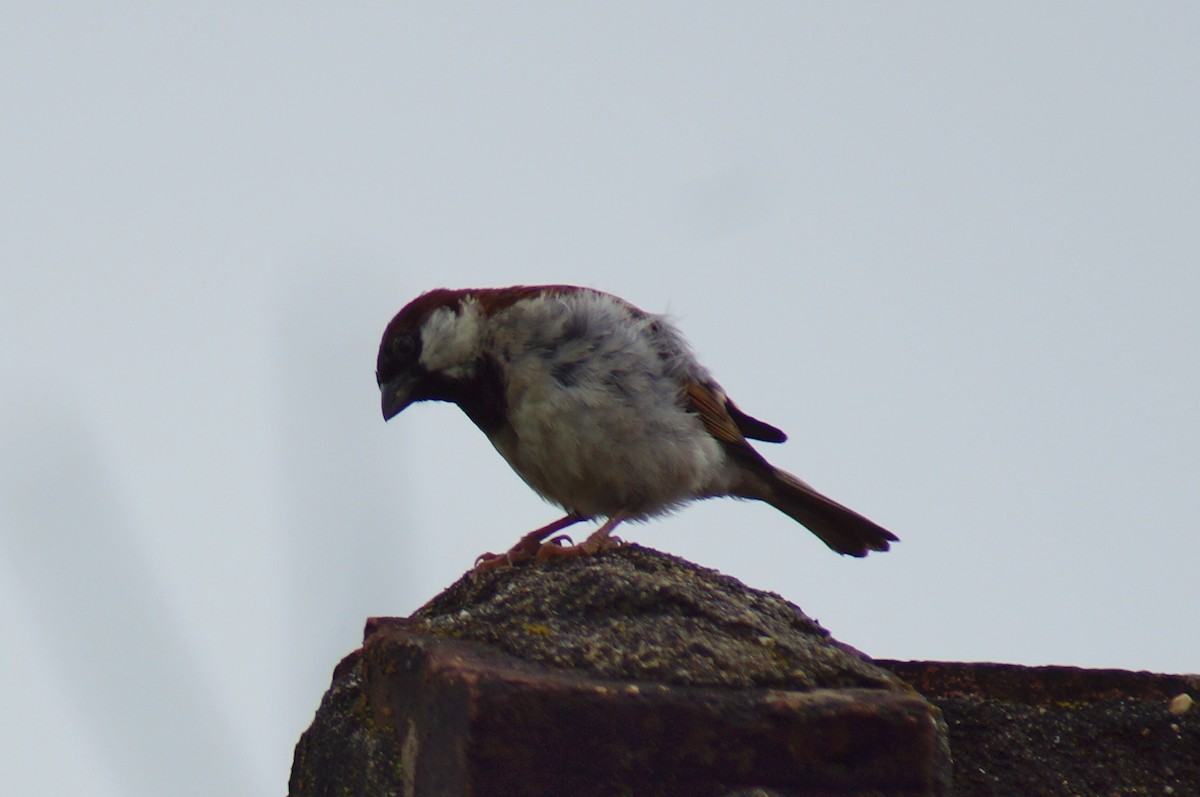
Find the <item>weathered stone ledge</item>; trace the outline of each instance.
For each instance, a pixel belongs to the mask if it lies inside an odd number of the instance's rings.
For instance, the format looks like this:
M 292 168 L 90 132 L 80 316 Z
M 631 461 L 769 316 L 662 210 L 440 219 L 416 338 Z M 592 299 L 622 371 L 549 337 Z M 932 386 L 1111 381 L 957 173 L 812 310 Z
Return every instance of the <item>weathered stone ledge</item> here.
M 312 726 L 299 742 L 289 787 L 292 797 L 512 795 L 746 797 L 801 795 L 980 795 L 1155 794 L 1200 795 L 1200 710 L 1185 711 L 1184 694 L 1200 698 L 1200 678 L 1111 671 L 919 662 L 872 662 L 839 641 L 781 597 L 749 588 L 735 580 L 636 545 L 591 558 L 573 559 L 465 577 L 408 618 L 369 620 L 363 646 L 340 663 Z M 950 748 L 954 752 L 955 784 L 950 786 Z
M 1144 672 L 1055 666 L 1029 667 L 1009 664 L 875 661 L 900 676 L 941 709 L 948 724 L 954 763 L 954 795 L 1073 797 L 1077 795 L 1200 795 L 1200 708 L 1190 705 L 1200 698 L 1200 675 L 1167 675 Z

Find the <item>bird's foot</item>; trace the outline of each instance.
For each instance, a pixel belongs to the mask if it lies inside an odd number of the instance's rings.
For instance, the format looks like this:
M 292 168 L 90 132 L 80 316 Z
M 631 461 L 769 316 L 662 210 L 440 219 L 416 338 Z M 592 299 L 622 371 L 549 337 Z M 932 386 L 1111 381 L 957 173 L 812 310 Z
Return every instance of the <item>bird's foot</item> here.
M 593 556 L 602 552 L 617 549 L 625 543 L 619 538 L 606 534 L 601 536 L 597 534 L 590 535 L 583 543 L 572 545 L 559 544 L 558 539 L 547 542 L 541 545 L 534 558 L 539 562 L 556 559 L 569 558 L 579 556 Z
M 575 515 L 570 515 L 527 534 L 506 552 L 501 554 L 485 553 L 476 558 L 473 572 L 480 573 L 507 566 L 513 566 L 540 557 L 541 550 L 547 547 L 563 547 L 563 540 L 569 548 L 571 541 L 566 535 L 561 535 L 548 542 L 542 542 L 546 537 L 584 519 Z
M 530 551 L 519 545 L 502 554 L 487 552 L 480 555 L 476 558 L 473 568 L 473 573 L 481 573 L 508 566 L 512 566 L 531 559 L 537 554 L 537 549 Z
M 619 548 L 623 543 L 619 538 L 612 536 L 612 531 L 625 517 L 625 513 L 617 513 L 609 518 L 604 524 L 581 543 L 576 545 L 565 545 L 561 544 L 563 538 L 557 538 L 541 545 L 536 552 L 535 560 L 540 562 L 552 559 L 568 558 L 578 556 L 593 556 L 601 552 Z

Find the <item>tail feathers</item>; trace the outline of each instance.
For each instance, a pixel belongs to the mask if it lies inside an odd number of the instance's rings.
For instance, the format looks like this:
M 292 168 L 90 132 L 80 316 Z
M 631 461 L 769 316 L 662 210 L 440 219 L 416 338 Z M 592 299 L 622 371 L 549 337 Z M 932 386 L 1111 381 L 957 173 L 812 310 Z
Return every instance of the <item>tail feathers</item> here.
M 796 477 L 784 471 L 774 469 L 768 480 L 768 492 L 762 499 L 809 529 L 832 549 L 842 554 L 861 557 L 872 551 L 887 551 L 891 542 L 900 541 L 895 535 L 859 514 L 823 495 Z

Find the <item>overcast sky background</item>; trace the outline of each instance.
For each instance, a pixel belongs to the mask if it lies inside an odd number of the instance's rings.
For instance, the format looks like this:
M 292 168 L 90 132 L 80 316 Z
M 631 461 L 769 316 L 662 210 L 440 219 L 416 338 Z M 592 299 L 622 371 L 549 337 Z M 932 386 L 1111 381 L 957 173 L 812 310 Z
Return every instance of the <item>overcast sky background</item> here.
M 741 407 L 791 433 L 786 446 L 761 446 L 771 460 L 892 529 L 904 540 L 888 554 L 845 560 L 768 506 L 714 500 L 623 534 L 788 597 L 845 641 L 875 656 L 1200 671 L 1196 508 L 1200 393 L 1200 7 L 1193 3 L 461 4 L 263 2 L 163 3 L 0 4 L 0 325 L 0 690 L 0 793 L 34 795 L 284 794 L 294 742 L 309 722 L 338 659 L 357 646 L 366 616 L 409 614 L 487 552 L 558 516 L 520 482 L 467 419 L 449 405 L 419 405 L 384 425 L 372 372 L 380 332 L 402 304 L 429 287 L 570 282 L 596 286 L 673 317 Z

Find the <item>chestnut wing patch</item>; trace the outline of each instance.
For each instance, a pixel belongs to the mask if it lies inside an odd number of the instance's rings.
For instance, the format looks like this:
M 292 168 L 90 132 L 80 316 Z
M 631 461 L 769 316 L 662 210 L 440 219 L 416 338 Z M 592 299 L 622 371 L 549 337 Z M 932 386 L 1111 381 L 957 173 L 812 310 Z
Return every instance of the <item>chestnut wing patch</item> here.
M 687 409 L 698 414 L 707 432 L 725 445 L 728 452 L 749 464 L 755 464 L 770 468 L 764 459 L 749 443 L 746 438 L 745 430 L 730 412 L 733 408 L 738 417 L 749 419 L 763 428 L 778 433 L 772 436 L 782 436 L 782 432 L 752 419 L 737 411 L 719 391 L 705 384 L 692 382 L 686 386 Z M 761 433 L 758 427 L 750 427 L 756 437 Z
M 743 446 L 748 445 L 741 431 L 727 410 L 725 404 L 718 395 L 706 385 L 695 382 L 689 382 L 686 389 L 688 408 L 698 414 L 706 430 L 714 437 L 726 443 Z

